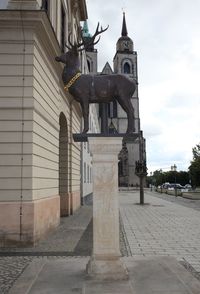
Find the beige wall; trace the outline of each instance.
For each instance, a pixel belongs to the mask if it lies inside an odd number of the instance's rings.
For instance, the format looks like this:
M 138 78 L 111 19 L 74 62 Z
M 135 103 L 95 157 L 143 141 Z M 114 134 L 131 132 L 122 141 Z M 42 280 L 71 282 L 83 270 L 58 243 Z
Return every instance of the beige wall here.
M 50 229 L 58 225 L 60 213 L 59 178 L 59 118 L 61 112 L 66 116 L 68 131 L 68 194 L 65 199 L 68 203 L 70 214 L 80 206 L 80 144 L 73 142 L 72 133 L 79 132 L 81 115 L 79 106 L 63 90 L 63 85 L 61 80 L 62 66 L 55 61 L 55 56 L 60 55 L 60 49 L 45 12 L 39 11 L 26 12 L 4 11 L 0 13 L 0 123 L 0 213 L 2 217 L 0 224 L 0 239 L 19 241 L 21 231 L 21 241 L 30 242 L 35 242 Z M 13 218 L 6 219 L 11 213 Z M 28 227 L 24 224 L 30 223 Z

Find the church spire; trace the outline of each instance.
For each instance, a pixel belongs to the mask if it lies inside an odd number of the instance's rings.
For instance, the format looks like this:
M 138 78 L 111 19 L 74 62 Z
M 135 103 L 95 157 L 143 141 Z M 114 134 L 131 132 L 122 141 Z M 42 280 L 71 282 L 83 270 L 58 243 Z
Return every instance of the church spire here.
M 91 37 L 91 34 L 89 32 L 87 20 L 85 20 L 84 23 L 83 27 L 82 32 L 83 37 Z
M 128 34 L 126 25 L 125 12 L 123 12 L 123 18 L 122 29 L 121 36 L 127 36 Z

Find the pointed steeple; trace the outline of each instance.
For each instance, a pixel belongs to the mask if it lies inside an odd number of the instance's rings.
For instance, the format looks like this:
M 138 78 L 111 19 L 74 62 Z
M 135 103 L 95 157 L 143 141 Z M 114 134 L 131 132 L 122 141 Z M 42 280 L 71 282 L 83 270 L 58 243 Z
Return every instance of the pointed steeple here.
M 82 33 L 83 37 L 91 37 L 91 34 L 89 32 L 87 20 L 85 22 L 84 20 L 83 30 L 82 28 Z
M 123 18 L 122 27 L 121 36 L 118 40 L 116 46 L 116 51 L 119 52 L 126 52 L 132 53 L 134 50 L 133 42 L 131 38 L 128 35 L 127 27 L 126 23 L 125 12 L 123 12 Z
M 122 29 L 121 36 L 127 36 L 128 34 L 127 29 L 125 16 L 125 12 L 123 12 L 123 18 Z

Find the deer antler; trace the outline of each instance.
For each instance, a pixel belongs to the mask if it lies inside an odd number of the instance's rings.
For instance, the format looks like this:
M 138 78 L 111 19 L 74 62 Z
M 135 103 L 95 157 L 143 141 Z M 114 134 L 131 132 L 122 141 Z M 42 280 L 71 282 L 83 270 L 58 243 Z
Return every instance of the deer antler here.
M 65 45 L 69 50 L 77 49 L 85 44 L 84 43 L 84 42 L 79 43 L 81 42 L 76 43 L 76 41 L 73 45 L 72 43 L 70 39 L 71 39 L 71 37 L 72 33 L 70 32 L 68 36 L 68 40 L 69 46 L 66 42 Z M 80 49 L 77 51 L 81 51 L 85 49 L 83 48 L 84 49 Z
M 95 39 L 98 35 L 103 33 L 104 32 L 108 29 L 109 25 L 104 29 L 103 29 L 101 25 L 101 29 L 99 32 L 99 23 L 98 21 L 97 27 L 95 33 L 91 38 L 92 43 L 94 43 Z M 99 39 L 98 42 L 100 39 L 99 37 Z
M 109 26 L 109 24 L 104 30 L 101 26 L 101 30 L 99 30 L 99 22 L 98 22 L 96 30 L 93 36 L 89 38 L 91 39 L 87 41 L 83 40 L 82 42 L 78 42 L 77 44 L 77 48 L 81 48 L 79 47 L 83 46 L 83 48 L 77 50 L 80 51 L 87 49 L 89 46 L 93 45 L 96 45 L 99 41 L 101 37 L 100 35 L 97 41 L 95 41 L 95 39 L 96 37 L 107 30 Z
M 98 39 L 95 43 L 95 38 L 99 35 L 106 31 L 109 27 L 109 24 L 104 30 L 101 25 L 101 30 L 99 30 L 99 22 L 98 22 L 96 30 L 94 34 L 91 38 L 90 41 L 89 41 L 85 44 L 83 45 L 86 47 L 93 45 L 96 45 L 99 41 L 101 37 L 100 35 Z
M 96 45 L 99 41 L 101 37 L 100 35 L 97 41 L 95 41 L 95 39 L 96 37 L 106 31 L 109 27 L 109 24 L 104 30 L 101 25 L 101 29 L 99 31 L 99 22 L 98 22 L 96 30 L 94 34 L 90 39 L 89 41 L 82 40 L 81 42 L 78 42 L 73 45 L 71 42 L 70 38 L 71 36 L 71 32 L 68 36 L 68 40 L 69 46 L 66 42 L 65 46 L 70 50 L 75 49 L 75 47 L 78 51 L 82 51 L 86 49 L 90 46 L 92 45 Z M 83 45 L 83 48 L 79 48 L 82 47 Z
M 65 43 L 65 46 L 70 50 L 72 50 L 75 46 L 72 44 L 70 39 L 72 34 L 71 31 L 68 36 L 68 43 L 69 43 L 69 45 L 67 43 Z M 69 46 L 70 45 L 70 46 Z

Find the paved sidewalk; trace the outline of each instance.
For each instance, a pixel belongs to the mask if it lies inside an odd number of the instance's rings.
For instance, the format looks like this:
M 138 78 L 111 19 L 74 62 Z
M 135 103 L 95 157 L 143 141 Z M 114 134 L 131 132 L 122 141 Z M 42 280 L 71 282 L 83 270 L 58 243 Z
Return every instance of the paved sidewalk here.
M 120 192 L 120 211 L 130 250 L 132 256 L 171 256 L 189 266 L 195 270 L 200 278 L 200 212 L 191 208 L 185 207 L 179 204 L 170 202 L 154 196 L 156 192 L 145 192 L 145 206 L 138 205 L 139 199 L 139 192 Z
M 157 197 L 157 193 L 145 190 L 145 206 L 138 205 L 139 199 L 139 191 L 121 192 L 119 197 L 120 203 L 121 224 L 120 237 L 122 255 L 127 256 L 124 260 L 130 274 L 130 283 L 123 282 L 99 284 L 87 282 L 85 278 L 85 266 L 91 253 L 92 227 L 91 219 L 92 215 L 92 207 L 83 207 L 72 217 L 63 219 L 60 227 L 45 240 L 41 241 L 36 247 L 7 250 L 7 256 L 0 257 L 0 293 L 6 294 L 13 282 L 18 279 L 10 293 L 31 293 L 70 293 L 97 294 L 118 293 L 155 294 L 200 293 L 200 285 L 198 280 L 194 276 L 200 279 L 200 231 L 199 227 L 200 211 Z M 27 289 L 23 288 L 24 282 L 29 283 Z M 173 285 L 170 290 L 165 283 Z M 59 290 L 55 292 L 56 285 L 60 286 Z M 17 287 L 22 287 L 23 291 L 19 292 Z M 10 258 L 9 253 L 15 255 Z M 1 254 L 6 253 L 2 249 Z M 67 283 L 71 286 L 66 288 Z
M 87 278 L 85 269 L 89 258 L 80 258 L 68 257 L 67 259 L 47 260 L 46 258 L 35 260 L 30 264 L 14 285 L 9 294 L 56 294 L 75 294 L 73 293 L 82 294 L 199 294 L 200 282 L 196 279 L 187 271 L 172 257 L 156 257 L 152 258 L 144 257 L 131 257 L 123 258 L 123 262 L 127 269 L 129 274 L 129 280 L 123 280 L 118 279 L 114 280 L 98 280 Z
M 77 258 L 78 257 L 90 256 L 92 252 L 92 206 L 85 205 L 80 208 L 73 216 L 61 218 L 61 225 L 45 239 L 40 241 L 35 247 L 15 248 L 0 248 L 0 294 L 7 294 L 12 285 L 29 265 L 33 261 L 43 259 L 43 257 L 48 256 L 48 260 L 58 260 L 62 259 L 67 260 L 68 255 L 69 256 Z M 128 244 L 126 243 L 125 234 L 122 223 L 120 222 L 120 248 L 123 256 L 127 256 L 130 254 L 127 250 Z
M 74 255 L 79 256 L 86 256 L 91 254 L 92 242 L 92 234 L 91 236 L 92 228 L 92 206 L 83 206 L 73 216 L 61 218 L 60 226 L 45 239 L 40 241 L 35 247 L 17 248 L 0 248 L 0 294 L 7 294 L 10 288 L 32 261 L 43 259 L 43 256 L 49 256 L 48 260 L 55 256 L 55 260 L 62 258 L 66 260 L 66 256 Z

